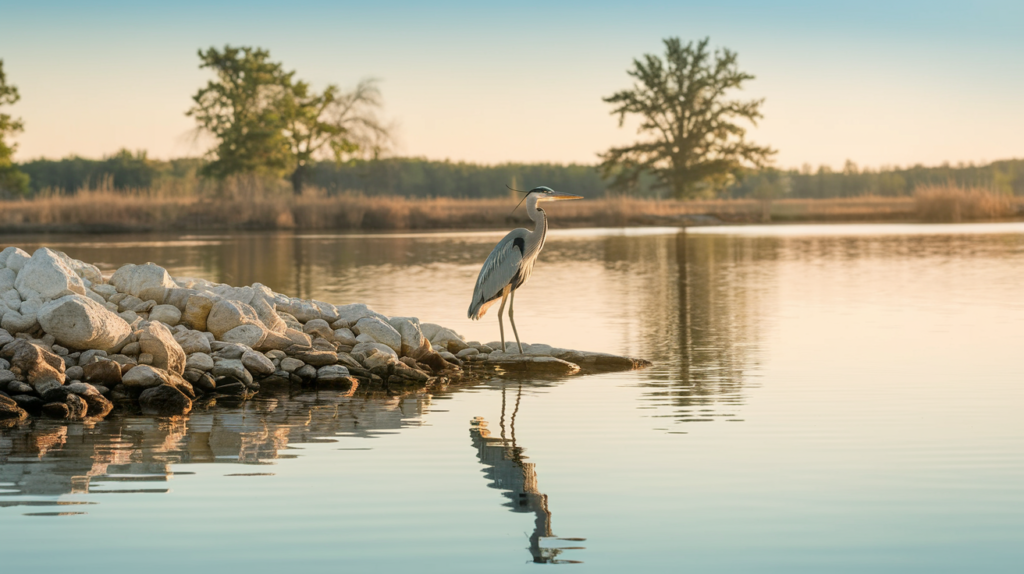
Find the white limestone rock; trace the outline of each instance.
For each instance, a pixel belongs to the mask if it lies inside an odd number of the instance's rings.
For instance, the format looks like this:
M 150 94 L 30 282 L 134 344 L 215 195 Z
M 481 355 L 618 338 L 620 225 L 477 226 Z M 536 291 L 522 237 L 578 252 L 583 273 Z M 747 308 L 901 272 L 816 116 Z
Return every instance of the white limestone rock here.
M 400 334 L 401 340 L 399 352 L 400 356 L 409 356 L 415 350 L 421 347 L 427 340 L 421 331 L 418 318 L 414 317 L 394 317 L 390 319 L 389 324 Z
M 14 246 L 10 246 L 0 252 L 0 267 L 5 267 L 11 269 L 16 272 L 20 271 L 28 261 L 30 257 L 28 253 Z
M 186 361 L 186 369 L 195 369 L 206 372 L 212 371 L 214 367 L 214 361 L 212 357 L 206 353 L 196 352 L 189 355 Z
M 361 319 L 379 315 L 371 309 L 366 304 L 353 304 L 338 306 L 336 308 L 340 320 L 346 321 L 349 325 L 353 325 Z
M 331 328 L 329 323 L 323 319 L 314 319 L 307 322 L 303 327 L 303 332 L 313 337 L 320 337 L 329 340 L 333 340 L 334 336 L 334 332 Z
M 1 303 L 11 310 L 19 312 L 22 301 L 21 297 L 17 290 L 12 288 L 4 292 L 0 295 Z
M 247 351 L 242 354 L 241 360 L 246 369 L 253 373 L 266 376 L 272 374 L 276 369 L 272 361 L 263 354 L 256 351 Z
M 36 298 L 43 301 L 47 301 L 72 294 L 85 295 L 85 286 L 82 280 L 65 262 L 66 256 L 44 247 L 37 250 L 18 273 L 15 282 L 15 287 L 23 300 Z
M 277 314 L 272 297 L 268 298 L 263 296 L 260 292 L 253 297 L 251 304 L 260 320 L 267 329 L 278 334 L 282 334 L 287 330 L 288 326 L 284 320 Z
M 251 348 L 259 347 L 263 342 L 267 336 L 267 332 L 261 325 L 249 324 L 244 324 L 236 327 L 222 334 L 220 340 L 226 342 L 241 344 Z
M 349 370 L 345 367 L 340 365 L 328 365 L 319 368 L 317 371 L 316 377 L 319 382 L 330 383 L 343 381 L 348 379 L 350 376 Z
M 245 367 L 240 359 L 214 359 L 215 364 L 212 373 L 215 377 L 230 376 L 243 381 L 252 377 L 246 371 Z
M 182 314 L 178 308 L 172 305 L 156 305 L 150 312 L 149 321 L 158 321 L 172 327 L 177 325 L 181 318 Z
M 212 332 L 219 341 L 225 333 L 242 325 L 256 325 L 263 329 L 263 325 L 254 309 L 250 305 L 237 301 L 222 299 L 213 304 L 206 321 L 207 331 Z
M 174 335 L 174 339 L 181 347 L 183 351 L 188 355 L 195 353 L 211 353 L 211 344 L 205 333 L 193 330 L 187 330 Z
M 9 290 L 14 289 L 16 277 L 16 273 L 14 270 L 5 268 L 0 268 L 0 294 Z
M 23 333 L 32 331 L 37 324 L 37 318 L 35 314 L 23 315 L 16 311 L 11 310 L 4 313 L 0 322 L 0 327 L 12 333 Z
M 109 281 L 119 292 L 139 296 L 143 289 L 154 287 L 176 288 L 177 286 L 164 268 L 152 263 L 147 263 L 143 265 L 128 264 L 118 269 L 111 277 Z
M 198 331 L 207 331 L 208 328 L 207 323 L 208 317 L 215 302 L 213 298 L 204 294 L 198 293 L 188 296 L 180 322 L 185 325 Z
M 456 333 L 450 329 L 441 327 L 429 339 L 432 346 L 439 349 L 445 349 L 451 352 L 456 353 L 468 347 L 464 340 Z
M 362 353 L 369 354 L 375 351 L 390 355 L 397 359 L 398 357 L 397 352 L 392 348 L 381 343 L 359 343 L 353 347 L 352 353 Z
M 128 323 L 98 303 L 80 295 L 67 295 L 42 305 L 38 313 L 38 320 L 43 330 L 47 333 L 52 334 L 60 345 L 73 349 L 83 349 L 118 350 L 131 334 L 131 329 Z
M 391 325 L 375 317 L 368 317 L 359 320 L 353 327 L 352 331 L 358 335 L 368 335 L 373 338 L 376 342 L 386 345 L 392 349 L 397 353 L 401 351 L 402 345 L 402 338 L 398 331 L 394 329 Z
M 334 331 L 334 340 L 344 345 L 353 346 L 357 344 L 356 336 L 349 328 L 341 328 Z
M 175 340 L 169 329 L 161 323 L 150 321 L 142 327 L 139 341 L 142 353 L 153 355 L 152 365 L 178 375 L 183 374 L 186 361 L 186 356 L 182 348 Z
M 109 300 L 111 296 L 117 293 L 116 288 L 112 285 L 102 283 L 93 282 L 91 289 L 96 293 L 103 297 L 105 300 Z
M 168 378 L 166 373 L 159 369 L 148 365 L 136 365 L 122 375 L 122 383 L 130 389 L 140 390 L 155 387 L 161 384 Z

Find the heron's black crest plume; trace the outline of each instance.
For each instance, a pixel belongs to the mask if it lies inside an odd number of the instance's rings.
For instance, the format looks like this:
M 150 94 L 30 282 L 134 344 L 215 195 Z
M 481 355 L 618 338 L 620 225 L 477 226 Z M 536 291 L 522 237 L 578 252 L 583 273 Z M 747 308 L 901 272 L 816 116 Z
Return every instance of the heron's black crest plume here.
M 525 200 L 529 195 L 530 191 L 519 190 L 512 188 L 506 184 L 507 188 L 513 191 L 525 194 L 523 198 L 515 207 L 510 214 L 515 212 L 518 208 Z

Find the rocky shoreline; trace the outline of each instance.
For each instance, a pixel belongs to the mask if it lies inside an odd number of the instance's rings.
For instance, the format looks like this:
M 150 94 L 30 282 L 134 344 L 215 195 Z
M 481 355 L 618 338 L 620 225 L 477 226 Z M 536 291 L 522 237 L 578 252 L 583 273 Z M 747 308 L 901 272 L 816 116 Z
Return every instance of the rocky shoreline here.
M 125 265 L 106 278 L 97 267 L 44 247 L 30 255 L 15 246 L 0 251 L 0 428 L 21 425 L 33 415 L 68 420 L 105 417 L 116 407 L 158 416 L 178 416 L 190 413 L 194 401 L 215 397 L 229 403 L 246 400 L 268 385 L 312 387 L 353 394 L 356 389 L 376 389 L 396 392 L 497 374 L 566 376 L 582 372 L 635 369 L 650 365 L 646 361 L 611 355 L 524 344 L 524 354 L 501 352 L 499 343 L 467 342 L 453 330 L 412 317 L 387 317 L 361 304 L 338 305 L 289 297 L 258 283 L 240 288 L 199 279 L 173 278 L 158 264 Z

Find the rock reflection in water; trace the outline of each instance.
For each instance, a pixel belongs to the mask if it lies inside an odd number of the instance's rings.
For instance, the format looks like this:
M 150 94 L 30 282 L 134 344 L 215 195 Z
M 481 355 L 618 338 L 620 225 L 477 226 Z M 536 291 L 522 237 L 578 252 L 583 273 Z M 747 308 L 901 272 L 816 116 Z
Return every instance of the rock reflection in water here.
M 290 394 L 285 392 L 260 397 L 233 407 L 199 404 L 189 417 L 165 418 L 126 415 L 79 423 L 35 419 L 30 425 L 0 432 L 0 511 L 6 507 L 64 504 L 93 504 L 103 501 L 61 501 L 33 498 L 118 493 L 163 493 L 169 490 L 164 484 L 172 476 L 194 474 L 182 471 L 180 465 L 202 463 L 272 464 L 275 459 L 298 456 L 287 452 L 291 444 L 317 442 L 339 435 L 370 438 L 387 431 L 420 424 L 420 417 L 430 407 L 432 395 L 421 393 L 398 397 L 347 397 L 332 393 L 307 392 Z
M 584 549 L 578 546 L 561 546 L 561 542 L 577 542 L 585 539 L 579 538 L 557 538 L 552 531 L 551 516 L 547 496 L 539 491 L 535 464 L 526 462 L 525 449 L 516 443 L 515 432 L 515 422 L 520 403 L 522 388 L 519 384 L 514 406 L 509 419 L 509 436 L 506 437 L 505 421 L 506 411 L 506 389 L 502 387 L 502 409 L 499 438 L 492 436 L 485 420 L 479 416 L 471 421 L 470 435 L 479 460 L 485 467 L 484 476 L 491 481 L 487 486 L 500 490 L 507 501 L 502 505 L 517 513 L 533 513 L 535 517 L 533 531 L 529 538 L 529 549 L 533 562 L 559 564 L 580 562 L 558 557 L 566 550 Z

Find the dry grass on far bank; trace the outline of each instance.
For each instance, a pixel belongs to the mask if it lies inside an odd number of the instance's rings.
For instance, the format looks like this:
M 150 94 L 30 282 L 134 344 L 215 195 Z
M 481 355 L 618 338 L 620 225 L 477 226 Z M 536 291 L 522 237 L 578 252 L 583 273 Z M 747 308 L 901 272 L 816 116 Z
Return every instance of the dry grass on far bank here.
M 357 194 L 326 195 L 317 189 L 297 198 L 279 190 L 229 194 L 216 198 L 153 192 L 149 190 L 115 191 L 109 188 L 79 190 L 75 195 L 46 195 L 27 200 L 0 201 L 0 232 L 37 231 L 190 231 L 240 229 L 359 230 L 406 230 L 503 228 L 522 224 L 528 220 L 522 207 L 512 214 L 513 198 L 484 199 L 369 197 Z M 947 186 L 923 188 L 913 197 L 894 198 L 872 197 L 824 199 L 784 199 L 768 203 L 756 200 L 720 200 L 686 201 L 608 197 L 552 204 L 548 208 L 560 227 L 599 227 L 684 224 L 709 216 L 721 221 L 736 223 L 765 221 L 768 214 L 773 221 L 953 221 L 1006 218 L 1024 215 L 1024 198 L 1002 196 L 983 190 Z

